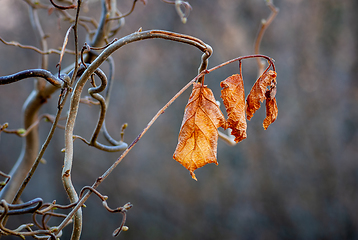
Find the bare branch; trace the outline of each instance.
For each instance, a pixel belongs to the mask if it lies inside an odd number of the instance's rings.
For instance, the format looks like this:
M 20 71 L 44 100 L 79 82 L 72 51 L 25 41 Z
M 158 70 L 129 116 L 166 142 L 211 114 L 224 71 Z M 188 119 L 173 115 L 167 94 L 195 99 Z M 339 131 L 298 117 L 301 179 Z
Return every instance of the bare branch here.
M 46 70 L 42 69 L 30 69 L 28 70 L 21 71 L 19 72 L 11 75 L 5 76 L 0 77 L 0 85 L 3 85 L 13 83 L 24 79 L 37 77 L 39 78 L 43 78 L 54 86 L 58 88 L 62 88 L 64 83 L 65 82 L 55 76 L 50 72 Z
M 50 0 L 52 5 L 36 4 L 30 0 L 23 0 L 29 5 L 31 21 L 41 41 L 41 47 L 28 46 L 15 42 L 7 42 L 0 38 L 4 44 L 32 50 L 42 54 L 42 69 L 32 69 L 19 72 L 8 76 L 0 77 L 0 85 L 13 83 L 28 78 L 35 77 L 39 78 L 35 89 L 30 95 L 24 106 L 24 129 L 15 130 L 17 135 L 26 136 L 24 147 L 18 160 L 9 175 L 0 172 L 0 176 L 5 177 L 5 181 L 0 183 L 0 197 L 7 196 L 0 203 L 0 235 L 13 235 L 23 238 L 31 236 L 37 239 L 56 239 L 62 235 L 62 229 L 69 224 L 73 223 L 71 239 L 76 240 L 80 239 L 82 228 L 82 215 L 81 208 L 92 193 L 99 197 L 107 211 L 114 213 L 118 212 L 123 215 L 120 227 L 113 232 L 113 236 L 117 236 L 122 230 L 129 229 L 125 225 L 127 211 L 133 206 L 129 203 L 114 209 L 110 208 L 106 201 L 108 197 L 101 194 L 96 189 L 121 162 L 154 123 L 175 100 L 195 82 L 200 82 L 204 84 L 205 75 L 230 63 L 251 58 L 265 58 L 268 62 L 267 70 L 271 68 L 275 70 L 274 60 L 266 56 L 258 54 L 236 58 L 223 63 L 208 70 L 209 59 L 212 54 L 212 48 L 201 40 L 191 36 L 162 30 L 138 31 L 119 39 L 114 39 L 110 44 L 108 39 L 114 35 L 124 24 L 124 18 L 134 11 L 137 0 L 133 0 L 132 9 L 124 15 L 119 12 L 116 5 L 116 0 L 102 0 L 102 13 L 99 25 L 93 18 L 79 16 L 82 0 L 63 1 L 55 0 L 68 6 L 61 6 Z M 147 125 L 132 142 L 129 146 L 123 142 L 124 130 L 128 124 L 122 126 L 120 142 L 110 136 L 105 125 L 105 116 L 108 109 L 111 89 L 114 73 L 114 63 L 111 55 L 120 48 L 130 43 L 157 38 L 183 43 L 196 47 L 202 52 L 201 61 L 197 76 L 191 80 L 156 113 Z M 63 184 L 70 201 L 69 205 L 58 205 L 55 200 L 51 203 L 43 203 L 42 199 L 37 198 L 22 204 L 17 204 L 23 192 L 38 166 L 53 136 L 66 100 L 71 95 L 69 110 L 66 121 L 65 132 L 65 154 L 62 175 Z M 89 145 L 105 151 L 124 151 L 114 163 L 90 186 L 86 186 L 78 194 L 72 182 L 73 142 L 77 137 Z M 88 80 L 92 80 L 88 93 L 100 106 L 97 124 L 89 141 L 82 137 L 74 135 L 74 128 L 83 89 Z M 48 49 L 46 37 L 41 27 L 37 13 L 38 8 L 48 9 L 50 14 L 55 7 L 61 18 L 69 21 L 72 25 L 66 32 L 61 50 Z M 38 117 L 38 111 L 47 99 L 59 88 L 61 89 L 56 117 L 45 115 Z M 24 223 L 14 230 L 4 227 L 9 216 L 32 213 L 33 223 Z M 37 128 L 41 118 L 46 118 L 53 122 L 51 129 L 39 152 L 39 140 Z M 163 2 L 175 4 L 175 8 L 184 24 L 192 8 L 188 2 L 180 0 L 163 0 Z M 87 37 L 91 38 L 91 27 L 95 27 L 96 32 L 91 41 L 92 46 L 85 44 L 82 51 L 78 51 L 78 25 L 82 25 L 87 32 Z M 54 76 L 51 72 L 47 71 L 47 56 L 50 52 L 59 54 L 59 69 L 58 76 Z M 61 75 L 62 60 L 65 53 L 71 53 L 75 55 L 73 65 L 67 68 L 68 75 Z M 72 28 L 74 33 L 74 51 L 66 50 Z M 108 141 L 112 146 L 101 144 L 97 140 L 101 130 Z M 54 218 L 63 218 L 61 224 L 56 227 L 50 227 L 49 221 Z M 109 63 L 109 79 L 100 68 L 104 61 Z M 233 144 L 231 137 L 219 131 L 219 136 L 229 144 Z M 10 132 L 6 123 L 0 126 L 0 132 Z M 65 10 L 76 8 L 75 18 Z M 55 212 L 55 208 L 67 210 L 68 214 Z M 268 4 L 273 14 L 275 8 L 272 2 L 268 0 Z M 112 19 L 118 21 L 117 27 L 111 28 Z M 95 74 L 100 80 L 99 87 L 94 80 Z M 271 15 L 261 33 L 267 28 L 270 22 Z M 262 36 L 258 36 L 258 52 Z M 16 182 L 10 189 L 11 181 Z M 140 0 L 145 4 L 147 0 Z M 96 50 L 102 51 L 99 55 Z
M 28 49 L 33 50 L 41 54 L 46 55 L 55 53 L 56 54 L 61 54 L 61 50 L 51 49 L 46 50 L 48 51 L 43 51 L 33 46 L 29 45 L 24 45 L 17 42 L 13 41 L 8 42 L 4 40 L 4 39 L 0 37 L 0 41 L 4 43 L 5 45 L 16 46 L 24 49 Z M 65 52 L 71 54 L 75 54 L 74 51 L 68 50 L 66 48 Z

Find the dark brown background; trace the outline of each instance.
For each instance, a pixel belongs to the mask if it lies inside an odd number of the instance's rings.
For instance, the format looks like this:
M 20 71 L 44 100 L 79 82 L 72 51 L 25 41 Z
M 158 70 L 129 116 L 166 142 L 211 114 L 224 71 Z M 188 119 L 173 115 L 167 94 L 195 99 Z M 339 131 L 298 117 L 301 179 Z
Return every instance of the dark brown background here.
M 191 179 L 188 171 L 172 159 L 184 109 L 190 90 L 186 91 L 159 119 L 104 183 L 98 190 L 109 197 L 109 206 L 118 207 L 129 201 L 135 205 L 129 212 L 127 223 L 130 230 L 121 234 L 120 239 L 344 239 L 358 239 L 358 79 L 358 27 L 357 20 L 358 2 L 354 0 L 324 0 L 320 1 L 298 0 L 275 0 L 280 13 L 267 31 L 261 46 L 261 52 L 276 59 L 278 89 L 277 98 L 279 109 L 278 119 L 267 131 L 263 130 L 264 109 L 260 110 L 248 124 L 248 138 L 232 148 L 219 140 L 218 155 L 219 166 L 209 165 L 196 171 L 198 183 Z M 197 74 L 201 53 L 190 46 L 162 40 L 149 40 L 131 44 L 119 50 L 113 55 L 116 61 L 116 79 L 107 118 L 107 129 L 118 137 L 122 123 L 129 123 L 124 140 L 131 142 L 160 108 L 183 86 Z M 212 46 L 215 52 L 210 60 L 210 67 L 232 58 L 253 53 L 253 44 L 262 18 L 266 18 L 270 13 L 263 0 L 245 0 L 190 1 L 193 8 L 186 25 L 182 24 L 173 7 L 158 0 L 149 0 L 145 7 L 139 1 L 133 14 L 126 18 L 126 24 L 116 37 L 121 37 L 140 29 L 163 29 L 196 36 Z M 41 165 L 23 196 L 23 200 L 40 197 L 49 202 L 56 199 L 58 203 L 68 203 L 60 178 L 64 130 L 56 130 L 56 134 L 45 155 L 47 165 Z M 75 140 L 73 180 L 77 189 L 90 185 L 119 157 L 120 153 L 104 153 Z M 0 11 L 0 36 L 5 39 L 38 46 L 38 42 L 29 22 L 27 7 L 23 1 L 2 0 Z M 120 224 L 121 216 L 106 212 L 98 199 L 92 196 L 83 212 L 85 220 L 82 239 L 111 239 L 111 233 Z M 33 87 L 33 80 L 28 80 L 0 87 L 0 123 L 9 122 L 11 128 L 21 127 L 21 107 Z M 10 74 L 20 70 L 38 67 L 40 57 L 33 51 L 0 44 L 0 75 Z M 0 133 L 0 170 L 9 172 L 21 149 L 21 139 L 16 136 Z M 81 105 L 74 132 L 87 138 L 91 136 L 98 114 L 98 106 Z M 64 34 L 69 25 L 63 22 L 58 30 L 56 14 L 49 15 L 43 10 L 41 21 L 49 38 L 50 47 L 57 48 L 62 44 Z M 220 96 L 219 82 L 237 71 L 237 64 L 232 64 L 207 76 L 206 82 L 213 90 L 216 97 Z M 247 93 L 255 81 L 257 68 L 254 59 L 243 62 L 245 87 Z M 57 92 L 41 112 L 55 114 L 58 96 Z M 87 15 L 99 17 L 99 3 L 89 3 Z M 55 74 L 59 55 L 50 55 L 50 70 Z M 40 128 L 43 143 L 51 125 L 42 121 Z M 124 12 L 130 8 L 131 1 L 119 1 L 118 5 Z M 65 63 L 73 62 L 73 57 L 69 55 L 65 57 Z M 69 228 L 64 231 L 67 239 L 70 232 Z

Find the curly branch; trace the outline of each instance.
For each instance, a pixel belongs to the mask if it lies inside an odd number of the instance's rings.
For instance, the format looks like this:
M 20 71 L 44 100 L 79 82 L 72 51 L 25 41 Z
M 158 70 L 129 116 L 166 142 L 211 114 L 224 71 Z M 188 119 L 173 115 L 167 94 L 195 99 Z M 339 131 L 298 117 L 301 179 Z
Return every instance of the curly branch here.
M 69 209 L 80 204 L 80 200 L 71 204 L 66 205 L 62 205 L 56 204 L 56 200 L 51 203 L 43 203 L 43 200 L 40 198 L 36 198 L 27 202 L 19 204 L 10 204 L 3 200 L 0 201 L 0 207 L 4 208 L 0 212 L 0 230 L 2 234 L 20 236 L 18 237 L 32 236 L 36 238 L 42 238 L 46 236 L 58 237 L 63 233 L 60 230 L 55 236 L 54 232 L 59 229 L 56 227 L 49 227 L 47 224 L 51 217 L 56 217 L 65 218 L 68 216 L 66 214 L 56 213 L 52 211 L 55 209 Z M 111 213 L 121 213 L 123 216 L 119 229 L 118 227 L 113 233 L 114 236 L 116 236 L 123 230 L 127 230 L 129 227 L 124 226 L 126 219 L 126 213 L 133 205 L 128 202 L 124 206 L 113 209 L 109 207 L 107 201 L 108 197 L 104 196 L 92 187 L 86 186 L 81 189 L 79 197 L 81 199 L 86 191 L 92 192 L 102 200 L 102 204 L 105 209 Z M 28 213 L 33 213 L 33 221 L 40 230 L 33 231 L 30 227 L 34 225 L 33 223 L 23 224 L 16 229 L 15 230 L 11 230 L 4 227 L 4 223 L 8 216 L 30 214 Z M 36 219 L 36 215 L 41 215 L 41 225 Z M 27 229 L 29 232 L 22 232 L 23 229 Z
M 104 196 L 95 189 L 93 187 L 87 186 L 81 189 L 80 197 L 81 199 L 83 195 L 86 190 L 90 190 L 89 191 L 94 193 L 102 200 L 102 204 L 105 208 L 105 209 L 111 213 L 121 213 L 123 216 L 121 224 L 117 229 L 115 229 L 112 235 L 114 237 L 118 236 L 121 231 L 125 229 L 128 230 L 128 227 L 125 228 L 124 223 L 125 225 L 126 219 L 126 214 L 129 209 L 133 207 L 133 206 L 130 202 L 126 203 L 123 207 L 119 207 L 115 209 L 110 208 L 108 205 L 106 200 L 109 198 L 106 196 Z
M 117 143 L 115 146 L 108 146 L 101 144 L 97 141 L 98 136 L 103 125 L 103 124 L 105 117 L 107 106 L 105 100 L 99 93 L 105 89 L 107 85 L 107 79 L 105 75 L 100 69 L 96 69 L 95 73 L 101 80 L 101 85 L 97 87 L 89 88 L 88 93 L 95 99 L 100 102 L 100 114 L 97 125 L 92 135 L 90 142 L 87 141 L 83 138 L 78 136 L 74 136 L 74 138 L 78 138 L 85 142 L 87 144 L 91 146 L 93 146 L 101 150 L 111 152 L 121 151 L 127 148 L 128 145 L 122 141 Z M 80 75 L 84 70 L 84 68 L 83 68 L 79 71 Z
M 36 198 L 25 203 L 19 204 L 8 204 L 5 200 L 1 200 L 0 205 L 4 210 L 0 212 L 1 213 L 0 218 L 0 230 L 1 234 L 18 236 L 24 239 L 26 235 L 27 236 L 32 236 L 35 238 L 42 238 L 38 235 L 50 236 L 51 239 L 55 239 L 61 235 L 63 235 L 61 231 L 55 235 L 53 233 L 53 229 L 45 230 L 40 230 L 32 231 L 31 227 L 34 224 L 23 224 L 14 230 L 7 229 L 4 225 L 8 216 L 13 215 L 21 215 L 29 213 L 36 213 L 38 209 L 40 209 L 43 205 L 43 200 L 40 198 Z M 20 232 L 24 229 L 28 229 L 28 232 Z
M 121 134 L 120 132 L 121 137 L 121 140 L 119 141 L 117 141 L 111 137 L 106 128 L 105 122 L 104 120 L 102 128 L 104 135 L 104 136 L 108 142 L 114 146 L 117 146 L 121 145 L 124 141 L 124 131 L 128 125 L 127 123 L 123 124 L 121 128 Z
M 4 209 L 6 204 L 8 211 L 1 211 L 0 212 L 1 214 L 5 214 L 5 212 L 6 212 L 6 215 L 18 215 L 28 213 L 32 213 L 34 212 L 42 206 L 43 200 L 40 198 L 36 198 L 34 199 L 29 201 L 25 203 L 19 204 L 10 204 L 5 202 L 7 201 L 3 200 L 0 203 L 1 208 L 2 206 Z
M 187 21 L 187 19 L 192 9 L 191 5 L 188 2 L 180 0 L 171 1 L 167 0 L 162 0 L 163 2 L 171 4 L 175 4 L 175 7 L 178 14 L 183 24 L 184 22 L 184 25 Z M 181 8 L 181 7 L 184 7 L 184 13 Z
M 42 78 L 46 80 L 54 86 L 58 88 L 62 88 L 65 82 L 55 76 L 49 71 L 42 69 L 30 69 L 28 70 L 21 71 L 19 72 L 11 75 L 5 76 L 0 77 L 0 85 L 3 85 L 13 83 L 24 79 L 37 77 Z
M 105 105 L 108 109 L 109 105 L 111 92 L 112 89 L 115 69 L 115 66 L 114 61 L 112 56 L 110 56 L 105 60 L 108 62 L 109 66 L 109 70 L 108 79 L 105 96 Z M 114 146 L 118 146 L 122 145 L 122 147 L 118 147 L 118 151 L 124 150 L 127 146 L 126 144 L 124 145 L 123 139 L 124 129 L 126 128 L 127 124 L 123 124 L 121 134 L 121 140 L 119 141 L 116 140 L 112 137 L 111 136 L 107 130 L 105 120 L 103 122 L 102 128 L 104 136 L 108 142 Z M 83 52 L 85 49 L 94 50 L 102 50 L 106 48 L 111 44 L 112 44 L 119 39 L 113 39 L 111 43 L 103 47 L 91 47 L 87 44 L 85 43 L 84 47 L 82 48 L 81 55 L 81 61 L 84 66 L 86 66 L 83 56 Z M 88 99 L 86 99 L 82 102 L 99 105 L 101 103 L 97 102 L 94 102 Z M 88 144 L 86 140 L 83 141 Z M 93 51 L 90 53 L 95 54 Z M 95 55 L 98 56 L 98 54 Z

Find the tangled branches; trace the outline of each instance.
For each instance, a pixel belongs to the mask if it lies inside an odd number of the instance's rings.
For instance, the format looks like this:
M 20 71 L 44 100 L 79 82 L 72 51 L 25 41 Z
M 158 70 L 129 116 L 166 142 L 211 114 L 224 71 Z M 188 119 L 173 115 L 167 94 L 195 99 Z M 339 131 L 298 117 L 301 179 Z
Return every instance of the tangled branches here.
M 5 200 L 1 200 L 0 205 L 4 210 L 0 211 L 0 233 L 4 235 L 12 235 L 20 237 L 24 239 L 27 236 L 31 236 L 37 239 L 45 239 L 49 237 L 54 240 L 62 236 L 62 231 L 58 231 L 58 227 L 50 227 L 48 224 L 52 217 L 62 218 L 66 218 L 66 214 L 55 212 L 55 210 L 68 210 L 79 204 L 80 201 L 67 205 L 63 205 L 57 204 L 55 200 L 51 203 L 43 203 L 42 198 L 37 198 L 21 204 L 8 204 Z M 79 198 L 81 199 L 85 191 L 89 191 L 92 192 L 101 199 L 103 207 L 110 213 L 122 213 L 122 220 L 120 226 L 113 231 L 113 236 L 118 236 L 123 229 L 125 231 L 129 229 L 125 225 L 127 211 L 132 207 L 132 203 L 126 203 L 124 206 L 113 209 L 109 207 L 107 201 L 108 197 L 103 195 L 96 190 L 89 186 L 87 186 L 82 188 Z M 29 223 L 23 224 L 16 229 L 12 230 L 5 227 L 5 224 L 8 218 L 15 215 L 23 215 L 25 214 L 32 214 L 33 223 Z M 71 224 L 70 220 L 65 224 Z M 38 229 L 34 231 L 33 226 Z
M 141 29 L 121 38 L 114 38 L 115 34 L 120 30 L 124 23 L 124 18 L 133 13 L 137 0 L 134 0 L 131 9 L 124 14 L 119 11 L 114 0 L 101 0 L 101 16 L 98 20 L 80 15 L 82 0 L 72 1 L 56 1 L 50 0 L 50 4 L 41 3 L 25 0 L 29 8 L 34 31 L 39 35 L 41 48 L 25 45 L 15 42 L 8 42 L 0 38 L 1 42 L 7 45 L 33 50 L 42 55 L 41 68 L 24 70 L 10 75 L 0 77 L 0 85 L 13 84 L 22 80 L 35 78 L 35 87 L 24 105 L 24 127 L 14 130 L 8 130 L 9 123 L 0 124 L 0 133 L 15 134 L 25 139 L 23 151 L 10 174 L 0 173 L 5 180 L 0 183 L 0 235 L 13 235 L 23 238 L 30 235 L 36 239 L 56 239 L 61 237 L 63 228 L 72 224 L 72 239 L 80 239 L 83 219 L 81 209 L 89 197 L 93 194 L 100 198 L 105 209 L 112 213 L 122 213 L 122 220 L 120 226 L 112 233 L 115 237 L 122 231 L 128 229 L 125 225 L 127 211 L 133 206 L 129 203 L 115 209 L 110 208 L 106 201 L 108 197 L 101 194 L 96 189 L 109 175 L 143 136 L 161 114 L 187 89 L 195 82 L 203 85 L 205 75 L 232 62 L 240 62 L 244 59 L 251 58 L 263 58 L 269 62 L 269 66 L 275 70 L 273 60 L 267 56 L 259 54 L 236 58 L 209 69 L 208 64 L 213 51 L 210 45 L 195 37 L 163 30 L 149 30 L 145 31 Z M 201 58 L 198 70 L 198 75 L 191 80 L 170 100 L 157 113 L 138 136 L 128 145 L 124 140 L 124 131 L 128 124 L 123 123 L 119 140 L 115 139 L 106 128 L 105 119 L 110 100 L 111 89 L 114 79 L 114 61 L 111 55 L 126 45 L 148 39 L 162 39 L 185 44 L 193 47 L 201 51 Z M 34 174 L 54 134 L 56 128 L 64 128 L 64 157 L 61 177 L 62 183 L 70 202 L 68 205 L 60 205 L 55 202 L 49 203 L 44 203 L 40 197 L 20 204 L 21 195 Z M 78 194 L 72 182 L 72 169 L 74 158 L 74 142 L 78 138 L 89 146 L 108 152 L 123 152 L 113 164 L 99 177 L 95 181 L 92 186 L 85 186 Z M 58 50 L 50 49 L 38 17 L 38 9 L 47 9 L 49 13 L 55 11 L 60 20 L 67 21 L 71 24 L 64 35 L 62 47 Z M 74 133 L 74 127 L 81 102 L 99 105 L 99 115 L 90 140 Z M 56 91 L 60 91 L 57 104 L 57 111 L 55 115 L 49 114 L 38 115 L 39 110 Z M 183 1 L 166 1 L 162 2 L 173 4 L 183 23 L 187 21 L 191 8 L 190 3 Z M 12 230 L 6 227 L 7 220 L 13 216 L 31 214 L 33 222 L 21 224 L 18 228 Z M 46 139 L 40 148 L 39 143 L 38 126 L 43 118 L 52 123 L 51 128 Z M 48 60 L 47 56 L 52 53 L 59 54 L 58 71 L 54 74 L 47 70 L 48 66 Z M 80 48 L 78 38 L 78 26 L 83 26 L 88 41 Z M 66 54 L 71 54 L 73 63 L 63 68 L 63 59 Z M 51 226 L 50 221 L 53 217 L 63 219 L 58 226 Z M 74 50 L 66 49 L 72 33 L 74 38 L 73 44 Z M 68 112 L 61 118 L 61 114 L 68 98 L 69 102 Z M 90 84 L 87 97 L 81 97 L 86 83 Z M 98 140 L 101 132 L 108 143 L 102 143 Z M 104 63 L 108 64 L 108 72 L 103 71 L 101 67 Z M 220 137 L 230 142 L 230 138 L 221 132 Z M 66 120 L 65 127 L 59 124 L 59 120 Z M 71 9 L 76 12 L 73 16 L 69 13 Z M 67 213 L 57 212 L 59 210 L 67 210 Z M 147 2 L 142 0 L 143 5 Z

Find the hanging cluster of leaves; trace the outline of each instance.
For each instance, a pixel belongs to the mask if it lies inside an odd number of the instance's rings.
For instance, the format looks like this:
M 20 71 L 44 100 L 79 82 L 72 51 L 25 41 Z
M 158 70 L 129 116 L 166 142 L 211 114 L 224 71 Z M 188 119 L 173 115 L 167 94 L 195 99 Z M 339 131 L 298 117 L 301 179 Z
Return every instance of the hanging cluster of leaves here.
M 264 119 L 263 126 L 265 130 L 277 119 L 278 110 L 275 96 L 276 92 L 276 72 L 268 69 L 260 76 L 253 86 L 245 101 L 245 96 L 243 78 L 241 72 L 241 62 L 240 65 L 240 74 L 235 74 L 229 77 L 220 83 L 221 88 L 221 95 L 228 117 L 226 121 L 217 103 L 212 92 L 207 86 L 202 83 L 194 83 L 192 92 L 185 108 L 184 116 L 179 134 L 177 147 L 174 153 L 173 158 L 189 170 L 193 179 L 197 180 L 194 173 L 195 170 L 209 163 L 213 163 L 218 164 L 216 159 L 217 151 L 218 130 L 219 126 L 225 129 L 230 128 L 232 136 L 235 136 L 235 142 L 239 142 L 247 137 L 246 131 L 247 127 L 246 119 L 250 120 L 255 112 L 260 108 L 262 102 L 266 99 L 266 118 Z

